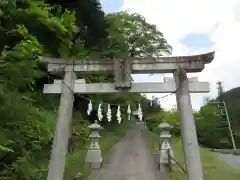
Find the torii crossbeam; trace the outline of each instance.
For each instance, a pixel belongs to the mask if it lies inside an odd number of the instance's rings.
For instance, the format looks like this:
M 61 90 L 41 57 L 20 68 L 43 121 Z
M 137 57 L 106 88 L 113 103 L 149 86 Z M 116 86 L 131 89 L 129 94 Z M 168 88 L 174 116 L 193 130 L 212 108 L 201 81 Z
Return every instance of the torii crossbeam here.
M 213 60 L 215 52 L 211 52 L 203 54 L 190 56 L 163 56 L 159 58 L 130 59 L 127 60 L 131 60 L 132 66 L 132 74 L 139 74 L 160 73 L 173 73 L 180 66 L 187 72 L 200 72 L 204 69 L 205 65 L 209 63 Z M 63 59 L 58 58 L 46 57 L 40 57 L 41 61 L 47 63 L 48 65 L 47 67 L 49 72 L 62 72 L 66 70 L 71 70 L 74 63 L 74 71 L 77 73 L 99 73 L 104 74 L 113 73 L 114 68 L 113 65 L 113 59 L 88 60 L 79 60 L 73 59 L 68 61 Z
M 165 77 L 165 82 L 148 82 L 136 83 L 132 83 L 131 88 L 126 90 L 124 89 L 116 89 L 114 83 L 88 83 L 83 79 L 79 79 L 75 80 L 74 87 L 72 90 L 75 94 L 92 94 L 113 93 L 119 93 L 123 92 L 136 93 L 175 93 L 177 90 L 176 84 L 174 80 L 172 78 L 171 82 L 168 78 L 167 82 Z M 207 82 L 198 82 L 197 78 L 194 78 L 194 82 L 192 77 L 191 79 L 190 77 L 188 84 L 190 93 L 206 93 L 210 91 L 209 83 Z M 43 93 L 46 94 L 61 94 L 62 92 L 62 87 L 63 83 L 62 80 L 54 80 L 54 84 L 45 84 Z

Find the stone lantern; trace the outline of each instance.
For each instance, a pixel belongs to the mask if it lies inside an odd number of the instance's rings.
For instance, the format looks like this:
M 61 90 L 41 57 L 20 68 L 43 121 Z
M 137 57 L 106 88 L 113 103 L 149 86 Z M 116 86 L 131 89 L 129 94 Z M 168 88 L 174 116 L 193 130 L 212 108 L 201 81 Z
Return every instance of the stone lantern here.
M 158 126 L 160 130 L 160 145 L 159 143 L 160 151 L 160 167 L 162 166 L 172 166 L 170 165 L 175 164 L 175 160 L 174 162 L 173 159 L 169 160 L 168 157 L 168 151 L 170 152 L 170 156 L 173 157 L 174 157 L 174 155 L 171 146 L 171 136 L 170 131 L 173 127 L 169 124 L 165 122 L 163 122 Z M 172 167 L 168 167 L 170 168 Z
M 89 137 L 91 142 L 90 143 L 89 149 L 88 149 L 86 157 L 86 162 L 89 166 L 90 168 L 95 169 L 101 168 L 102 162 L 102 155 L 99 143 L 99 139 L 102 137 L 99 135 L 99 131 L 103 129 L 97 122 L 97 119 L 94 123 L 89 126 L 88 126 L 91 132 L 90 133 Z

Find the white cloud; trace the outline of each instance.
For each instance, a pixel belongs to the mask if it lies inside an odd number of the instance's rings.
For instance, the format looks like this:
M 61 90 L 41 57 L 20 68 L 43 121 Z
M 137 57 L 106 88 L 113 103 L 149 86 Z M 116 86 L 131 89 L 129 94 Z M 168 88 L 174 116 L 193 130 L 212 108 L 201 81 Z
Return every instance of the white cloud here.
M 203 101 L 203 96 L 208 95 L 212 96 L 216 95 L 216 81 L 223 81 L 225 90 L 240 86 L 240 56 L 239 52 L 240 48 L 240 4 L 239 0 L 180 0 L 124 0 L 124 4 L 123 9 L 138 13 L 144 16 L 148 22 L 156 24 L 159 30 L 164 33 L 165 36 L 168 41 L 173 47 L 173 55 L 185 55 L 191 53 L 200 53 L 205 48 L 197 50 L 187 47 L 183 44 L 181 44 L 180 39 L 190 34 L 205 34 L 209 37 L 213 44 L 210 50 L 214 49 L 217 52 L 215 58 L 211 64 L 207 65 L 204 71 L 198 74 L 188 75 L 191 76 L 198 75 L 200 81 L 209 81 L 211 86 L 211 93 L 202 95 L 192 95 L 192 103 L 194 108 L 199 108 Z M 172 97 L 163 101 L 163 106 L 169 108 L 175 104 L 175 97 Z M 146 80 L 159 79 L 159 75 L 154 76 L 137 76 Z

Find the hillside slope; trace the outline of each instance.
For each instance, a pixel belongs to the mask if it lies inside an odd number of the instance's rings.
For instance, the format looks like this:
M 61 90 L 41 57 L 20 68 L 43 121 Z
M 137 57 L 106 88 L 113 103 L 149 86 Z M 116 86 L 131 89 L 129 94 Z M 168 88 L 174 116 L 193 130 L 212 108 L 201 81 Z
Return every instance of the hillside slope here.
M 216 102 L 223 99 L 226 103 L 227 108 L 230 121 L 237 147 L 240 148 L 240 87 L 238 87 L 222 93 L 220 97 L 210 100 L 201 108 L 199 112 L 195 113 L 196 118 L 196 122 L 198 137 L 199 141 L 201 144 L 211 148 L 221 148 L 225 149 L 228 148 L 232 148 L 232 143 L 228 127 L 228 124 L 226 115 L 220 115 L 221 113 L 225 114 L 226 113 L 223 108 L 219 108 Z M 223 109 L 222 113 L 220 109 Z

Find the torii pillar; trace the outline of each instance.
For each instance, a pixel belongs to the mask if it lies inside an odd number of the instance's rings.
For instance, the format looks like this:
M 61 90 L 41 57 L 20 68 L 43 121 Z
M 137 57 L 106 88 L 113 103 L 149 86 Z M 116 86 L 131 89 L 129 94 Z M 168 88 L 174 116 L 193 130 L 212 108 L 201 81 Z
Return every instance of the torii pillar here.
M 188 180 L 203 180 L 203 174 L 201 162 L 199 149 L 197 137 L 196 128 L 193 114 L 191 101 L 190 97 L 188 80 L 186 72 L 183 68 L 179 67 L 175 73 L 174 74 L 175 81 L 178 88 L 177 89 L 176 96 L 178 112 L 180 119 L 181 135 L 184 148 L 184 151 L 185 165 L 187 168 L 187 172 Z M 193 78 L 193 81 L 195 81 L 195 78 Z
M 74 85 L 76 77 L 76 75 L 74 71 L 70 70 L 66 70 L 65 73 L 63 82 L 65 83 L 60 84 L 61 86 L 61 90 L 62 92 L 60 102 L 57 119 L 56 127 L 52 149 L 48 175 L 46 180 L 62 180 L 63 178 L 65 166 L 68 144 L 69 130 L 71 125 L 72 119 L 72 115 L 74 99 L 74 95 L 71 89 L 74 89 Z

